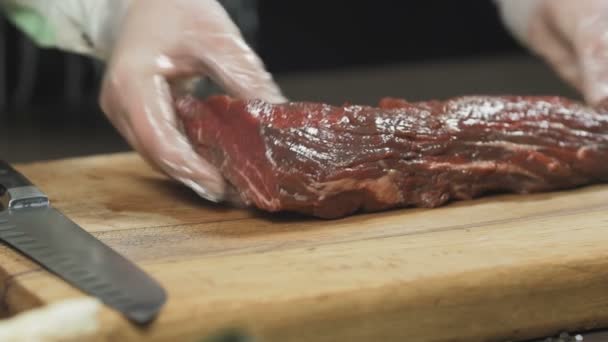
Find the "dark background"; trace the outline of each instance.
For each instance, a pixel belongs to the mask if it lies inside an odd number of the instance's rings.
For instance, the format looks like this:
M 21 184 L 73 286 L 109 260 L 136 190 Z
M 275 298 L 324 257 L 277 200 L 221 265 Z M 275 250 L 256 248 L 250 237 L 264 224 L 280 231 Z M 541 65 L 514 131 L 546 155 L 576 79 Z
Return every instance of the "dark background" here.
M 273 72 L 285 72 L 395 63 L 464 58 L 512 53 L 525 53 L 504 28 L 495 5 L 488 0 L 446 1 L 439 0 L 423 1 L 392 1 L 386 0 L 364 1 L 288 1 L 262 0 L 259 4 L 259 52 Z

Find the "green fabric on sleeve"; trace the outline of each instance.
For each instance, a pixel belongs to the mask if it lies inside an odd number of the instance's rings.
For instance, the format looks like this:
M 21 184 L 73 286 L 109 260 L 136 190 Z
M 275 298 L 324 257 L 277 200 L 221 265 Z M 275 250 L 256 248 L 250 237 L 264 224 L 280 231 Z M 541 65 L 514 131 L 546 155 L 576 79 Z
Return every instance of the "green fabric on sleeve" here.
M 37 44 L 44 47 L 52 47 L 55 43 L 55 34 L 53 29 L 44 16 L 34 9 L 24 5 L 12 3 L 0 2 L 3 6 L 2 9 L 8 19 L 33 40 Z

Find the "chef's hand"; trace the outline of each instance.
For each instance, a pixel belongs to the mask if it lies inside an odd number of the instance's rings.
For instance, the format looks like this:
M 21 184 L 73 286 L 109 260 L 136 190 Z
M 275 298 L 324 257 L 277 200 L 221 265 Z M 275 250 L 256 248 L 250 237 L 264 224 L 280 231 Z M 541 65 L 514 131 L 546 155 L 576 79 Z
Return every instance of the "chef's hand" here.
M 181 181 L 202 196 L 213 201 L 223 200 L 226 189 L 224 180 L 216 169 L 195 152 L 186 138 L 178 128 L 172 100 L 172 84 L 195 77 L 207 76 L 233 96 L 241 98 L 259 98 L 272 102 L 284 101 L 280 91 L 258 57 L 244 41 L 238 29 L 220 4 L 214 0 L 134 0 L 127 13 L 114 47 L 103 82 L 100 103 L 103 110 L 113 124 L 133 147 L 147 160 L 175 179 Z
M 560 76 L 579 91 L 589 103 L 596 104 L 608 96 L 608 0 L 497 0 L 507 26 L 519 40 L 537 54 L 544 58 L 556 71 Z

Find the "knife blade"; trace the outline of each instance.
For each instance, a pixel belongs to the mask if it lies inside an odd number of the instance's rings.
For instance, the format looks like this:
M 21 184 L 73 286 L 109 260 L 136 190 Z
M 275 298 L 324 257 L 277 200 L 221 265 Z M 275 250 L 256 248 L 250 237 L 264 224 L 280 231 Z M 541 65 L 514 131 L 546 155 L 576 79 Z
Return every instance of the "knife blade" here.
M 0 161 L 0 239 L 12 247 L 77 288 L 90 295 L 97 297 L 104 303 L 120 312 L 135 324 L 147 324 L 153 321 L 166 301 L 166 293 L 159 283 L 123 256 L 104 244 L 52 206 L 48 197 L 23 175 L 10 166 L 6 161 Z

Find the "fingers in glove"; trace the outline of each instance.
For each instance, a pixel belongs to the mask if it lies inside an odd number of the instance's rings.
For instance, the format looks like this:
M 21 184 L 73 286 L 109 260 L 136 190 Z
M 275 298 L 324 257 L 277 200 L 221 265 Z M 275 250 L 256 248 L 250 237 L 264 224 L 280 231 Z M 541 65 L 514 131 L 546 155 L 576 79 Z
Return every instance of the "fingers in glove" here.
M 270 73 L 266 71 L 262 62 L 249 48 L 242 46 L 232 37 L 224 37 L 217 38 L 224 40 L 224 44 L 225 51 L 214 51 L 210 53 L 201 50 L 202 48 L 197 46 L 193 47 L 202 62 L 203 70 L 228 93 L 233 96 L 246 99 L 258 98 L 273 103 L 280 103 L 286 101 L 279 88 L 275 83 Z
M 130 8 L 121 31 L 121 37 L 114 48 L 102 89 L 101 104 L 111 121 L 129 142 L 151 165 L 156 166 L 172 177 L 192 188 L 202 196 L 215 201 L 226 199 L 226 184 L 218 170 L 197 154 L 187 139 L 181 132 L 174 112 L 173 99 L 168 82 L 181 85 L 173 89 L 177 94 L 190 87 L 179 81 L 203 77 L 209 77 L 231 95 L 242 98 L 259 98 L 272 102 L 283 102 L 285 99 L 260 59 L 245 42 L 239 31 L 221 5 L 215 0 L 177 0 L 169 2 L 162 0 L 151 0 L 144 2 L 134 2 Z
M 608 3 L 604 0 L 583 0 L 575 2 L 563 0 L 545 1 L 544 9 L 546 13 L 542 16 L 553 31 L 553 35 L 547 35 L 547 40 L 543 42 L 539 41 L 537 45 L 553 45 L 552 39 L 556 41 L 562 45 L 562 50 L 568 50 L 568 57 L 560 61 L 555 61 L 555 54 L 553 63 L 560 75 L 575 86 L 590 104 L 596 104 L 608 96 Z
M 529 38 L 532 49 L 546 60 L 562 79 L 570 84 L 579 91 L 582 91 L 583 82 L 578 63 L 578 58 L 569 33 L 561 26 L 552 13 L 552 7 L 541 6 L 538 10 L 546 12 L 536 17 L 540 19 L 530 23 Z
M 173 178 L 183 183 L 191 188 L 201 196 L 212 201 L 219 201 L 223 199 L 225 190 L 225 184 L 223 178 L 215 168 L 196 153 L 187 139 L 177 128 L 169 87 L 164 77 L 157 75 L 130 79 L 122 78 L 110 88 L 120 90 L 120 96 L 128 96 L 128 99 L 118 99 L 102 98 L 102 103 L 121 103 L 126 105 L 119 118 L 114 119 L 121 132 L 150 164 L 156 166 Z
M 275 103 L 285 102 L 286 100 L 270 73 L 266 69 L 262 61 L 258 56 L 244 40 L 239 30 L 230 18 L 222 6 L 216 1 L 206 1 L 206 8 L 209 14 L 204 25 L 214 29 L 208 29 L 204 35 L 199 36 L 199 39 L 193 39 L 183 42 L 185 49 L 190 52 L 190 56 L 197 58 L 198 72 L 210 77 L 227 92 L 233 96 L 247 99 L 258 98 Z
M 586 23 L 581 26 L 578 33 L 578 37 L 576 45 L 579 58 L 579 65 L 582 76 L 582 91 L 588 103 L 597 104 L 608 97 L 608 16 L 601 14 L 597 14 L 586 19 Z

